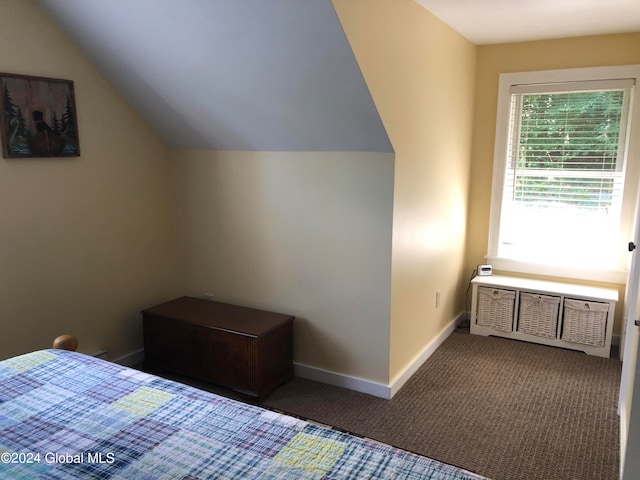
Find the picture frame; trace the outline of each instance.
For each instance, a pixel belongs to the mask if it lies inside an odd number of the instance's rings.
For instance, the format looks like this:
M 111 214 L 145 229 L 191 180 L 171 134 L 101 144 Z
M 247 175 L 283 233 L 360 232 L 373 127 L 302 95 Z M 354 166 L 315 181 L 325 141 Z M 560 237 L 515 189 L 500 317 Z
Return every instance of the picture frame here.
M 80 155 L 78 128 L 73 81 L 6 73 L 0 73 L 0 129 L 3 157 L 8 158 L 71 157 Z

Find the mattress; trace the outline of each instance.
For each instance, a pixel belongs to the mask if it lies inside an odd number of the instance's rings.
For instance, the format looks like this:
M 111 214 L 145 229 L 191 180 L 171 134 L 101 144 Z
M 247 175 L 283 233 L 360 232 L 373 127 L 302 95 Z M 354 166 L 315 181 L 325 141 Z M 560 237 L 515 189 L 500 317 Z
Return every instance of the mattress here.
M 483 478 L 469 472 L 425 457 L 256 406 L 240 402 L 82 354 L 63 350 L 42 350 L 0 362 L 0 479 L 185 479 L 417 479 L 476 480 Z

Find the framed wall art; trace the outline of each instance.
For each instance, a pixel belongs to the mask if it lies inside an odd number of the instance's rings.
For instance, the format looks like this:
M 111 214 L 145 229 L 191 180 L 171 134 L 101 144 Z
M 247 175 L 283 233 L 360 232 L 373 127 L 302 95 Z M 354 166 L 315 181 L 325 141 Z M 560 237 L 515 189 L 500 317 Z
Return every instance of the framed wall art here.
M 71 157 L 80 155 L 76 110 L 74 94 L 74 86 L 72 81 L 4 73 L 0 73 L 0 84 L 2 104 L 0 111 L 0 131 L 2 139 L 3 157 L 10 158 L 51 157 Z

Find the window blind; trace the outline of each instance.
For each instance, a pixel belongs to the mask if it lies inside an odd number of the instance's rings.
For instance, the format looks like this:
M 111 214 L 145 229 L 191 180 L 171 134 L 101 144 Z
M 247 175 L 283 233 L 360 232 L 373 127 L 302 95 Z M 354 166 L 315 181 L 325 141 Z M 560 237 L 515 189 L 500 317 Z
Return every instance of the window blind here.
M 528 205 L 532 208 L 573 208 L 578 214 L 594 210 L 604 210 L 612 214 L 619 213 L 622 200 L 624 177 L 624 147 L 620 133 L 624 126 L 625 89 L 550 93 L 512 93 L 512 104 L 507 176 L 505 186 L 505 195 L 514 202 Z
M 617 253 L 625 180 L 625 156 L 628 107 L 633 82 L 623 80 L 611 82 L 582 82 L 546 85 L 511 86 L 506 165 L 499 236 L 498 255 L 504 258 L 526 259 L 537 262 L 572 263 L 596 254 L 606 263 Z

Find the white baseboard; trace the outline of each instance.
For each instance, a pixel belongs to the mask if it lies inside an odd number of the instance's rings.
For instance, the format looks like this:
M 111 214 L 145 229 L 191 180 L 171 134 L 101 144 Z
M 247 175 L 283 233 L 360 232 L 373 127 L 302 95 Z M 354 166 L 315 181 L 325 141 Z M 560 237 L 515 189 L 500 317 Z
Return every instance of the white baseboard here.
M 295 376 L 312 380 L 331 385 L 345 388 L 385 399 L 389 399 L 389 387 L 385 384 L 357 377 L 350 376 L 327 370 L 298 363 L 294 363 L 294 374 Z
M 464 311 L 453 320 L 428 344 L 422 350 L 390 383 L 390 399 L 394 396 L 411 377 L 424 363 L 446 339 L 455 329 L 458 324 L 464 319 L 466 314 Z
M 345 388 L 385 399 L 391 399 L 454 330 L 464 316 L 464 312 L 448 324 L 393 380 L 389 385 L 357 377 L 342 374 L 294 362 L 294 372 L 295 376 Z
M 113 362 L 121 365 L 129 367 L 133 367 L 140 364 L 144 361 L 144 350 L 142 349 L 135 352 L 123 356 L 113 360 Z
M 454 330 L 466 314 L 461 313 L 453 320 L 427 345 L 423 349 L 388 385 L 370 380 L 343 374 L 299 363 L 294 363 L 294 375 L 300 377 L 352 390 L 385 399 L 391 399 Z M 132 367 L 141 364 L 144 360 L 144 350 L 140 350 L 113 360 L 113 362 L 124 366 Z

